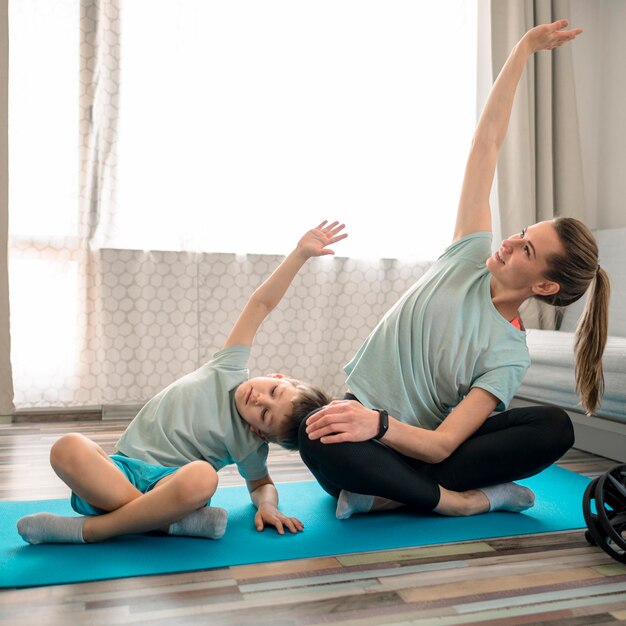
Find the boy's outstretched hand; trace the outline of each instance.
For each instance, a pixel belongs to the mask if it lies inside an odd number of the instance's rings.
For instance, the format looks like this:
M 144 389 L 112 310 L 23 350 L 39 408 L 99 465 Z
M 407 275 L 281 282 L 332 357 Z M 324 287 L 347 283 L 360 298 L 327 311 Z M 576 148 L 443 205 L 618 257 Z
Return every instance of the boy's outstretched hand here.
M 294 278 L 310 257 L 314 257 L 334 254 L 333 250 L 327 247 L 347 237 L 346 233 L 341 232 L 345 226 L 336 221 L 329 224 L 325 220 L 315 228 L 307 231 L 292 251 L 262 284 L 254 291 L 223 346 L 244 345 L 251 346 L 259 326 L 271 311 L 278 305 Z
M 300 520 L 294 517 L 288 516 L 280 512 L 276 506 L 266 504 L 262 504 L 259 508 L 255 516 L 255 526 L 258 531 L 262 531 L 267 526 L 274 526 L 279 534 L 283 535 L 286 527 L 292 533 L 296 533 L 303 530 L 304 526 Z
M 335 221 L 330 224 L 325 220 L 315 228 L 310 230 L 301 238 L 296 247 L 296 251 L 305 258 L 334 254 L 334 251 L 327 247 L 347 237 L 347 233 L 340 233 L 346 226 Z

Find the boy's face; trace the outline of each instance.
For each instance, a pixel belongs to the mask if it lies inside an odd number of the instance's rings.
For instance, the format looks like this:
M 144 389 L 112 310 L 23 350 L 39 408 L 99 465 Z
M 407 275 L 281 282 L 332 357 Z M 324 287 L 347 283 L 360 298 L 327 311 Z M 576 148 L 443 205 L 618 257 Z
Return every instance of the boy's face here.
M 293 411 L 293 401 L 298 397 L 298 391 L 292 383 L 281 377 L 268 376 L 252 378 L 239 385 L 235 392 L 235 405 L 240 415 L 250 426 L 252 431 L 263 439 L 278 433 L 280 427 Z

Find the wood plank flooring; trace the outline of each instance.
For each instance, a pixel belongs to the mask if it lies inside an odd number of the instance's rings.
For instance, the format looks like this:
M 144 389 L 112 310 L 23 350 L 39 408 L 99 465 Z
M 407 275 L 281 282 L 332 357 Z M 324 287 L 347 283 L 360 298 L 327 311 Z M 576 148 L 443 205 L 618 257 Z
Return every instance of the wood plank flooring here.
M 626 623 L 626 567 L 614 561 L 597 548 L 588 545 L 581 530 L 397 550 L 232 567 L 184 573 L 24 589 L 0 590 L 0 625 L 84 625 L 139 624 L 163 625 L 212 624 L 267 624 L 284 626 L 318 624 L 349 626 L 393 625 L 502 624 L 559 624 L 578 625 Z M 40 422 L 0 425 L 0 499 L 31 499 L 67 497 L 69 492 L 48 466 L 48 449 L 60 435 L 77 430 L 94 439 L 109 453 L 128 422 L 90 420 L 82 422 Z M 277 483 L 312 478 L 297 454 L 276 447 L 271 449 L 270 468 Z M 559 463 L 563 467 L 593 478 L 618 463 L 572 449 Z M 220 471 L 220 485 L 234 485 L 243 483 L 234 469 Z

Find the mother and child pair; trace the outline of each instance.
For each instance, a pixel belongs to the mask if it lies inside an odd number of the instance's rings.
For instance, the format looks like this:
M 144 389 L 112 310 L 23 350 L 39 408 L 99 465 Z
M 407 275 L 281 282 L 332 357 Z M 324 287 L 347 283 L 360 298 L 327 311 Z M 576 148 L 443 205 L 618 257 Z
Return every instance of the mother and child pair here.
M 153 397 L 132 421 L 117 444 L 117 453 L 109 457 L 96 443 L 76 433 L 63 436 L 52 446 L 50 463 L 72 492 L 72 505 L 79 517 L 64 517 L 41 513 L 19 519 L 17 528 L 26 542 L 97 542 L 122 534 L 153 531 L 217 539 L 226 531 L 227 511 L 210 505 L 221 468 L 234 462 L 246 482 L 256 511 L 253 522 L 258 530 L 273 525 L 278 533 L 303 531 L 303 522 L 278 510 L 278 494 L 267 468 L 268 440 L 298 451 L 321 486 L 337 500 L 337 518 L 406 506 L 415 512 L 459 516 L 502 510 L 520 512 L 534 505 L 534 493 L 512 481 L 535 475 L 561 457 L 575 442 L 568 414 L 556 407 L 540 407 L 506 410 L 530 363 L 523 325 L 519 323 L 518 308 L 531 297 L 555 306 L 567 306 L 589 292 L 576 340 L 576 382 L 584 408 L 592 414 L 603 392 L 602 354 L 606 343 L 609 287 L 607 274 L 599 267 L 597 245 L 589 229 L 577 219 L 562 217 L 537 223 L 506 239 L 493 252 L 489 199 L 498 153 L 504 139 L 517 86 L 528 59 L 536 52 L 556 48 L 580 35 L 581 29 L 567 30 L 566 19 L 532 28 L 519 40 L 495 81 L 477 126 L 466 167 L 452 244 L 384 316 L 346 367 L 346 398 L 334 401 L 315 386 L 278 374 L 249 378 L 248 361 L 256 332 L 308 259 L 334 253 L 330 247 L 346 237 L 343 224 L 323 222 L 302 237 L 295 248 L 251 296 L 222 348 L 210 361 Z

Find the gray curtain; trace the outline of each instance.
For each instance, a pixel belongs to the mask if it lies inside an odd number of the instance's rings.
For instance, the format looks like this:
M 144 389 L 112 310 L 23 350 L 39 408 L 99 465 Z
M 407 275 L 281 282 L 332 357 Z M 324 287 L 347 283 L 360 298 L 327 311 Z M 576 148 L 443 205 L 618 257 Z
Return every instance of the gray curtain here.
M 571 45 L 548 52 L 540 52 L 530 59 L 518 89 L 506 141 L 503 145 L 498 162 L 498 191 L 501 229 L 504 238 L 531 224 L 561 215 L 585 219 L 584 185 Z M 536 25 L 569 17 L 569 0 L 491 0 L 492 67 L 494 80 L 515 44 L 526 31 Z M 553 328 L 558 325 L 560 311 L 531 300 L 521 313 L 527 327 Z
M 12 375 L 10 357 L 8 270 L 7 244 L 8 240 L 8 67 L 9 63 L 8 32 L 8 0 L 0 0 L 0 416 L 10 414 L 14 411 Z

